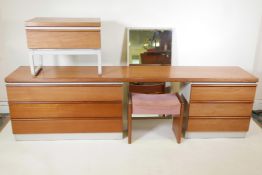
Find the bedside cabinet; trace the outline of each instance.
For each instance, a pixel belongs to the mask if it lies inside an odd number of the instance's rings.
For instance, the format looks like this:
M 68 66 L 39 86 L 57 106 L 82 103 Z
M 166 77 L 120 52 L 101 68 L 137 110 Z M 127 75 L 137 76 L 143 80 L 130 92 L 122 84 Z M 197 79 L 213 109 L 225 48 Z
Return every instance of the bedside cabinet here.
M 27 45 L 29 50 L 30 60 L 31 74 L 35 76 L 38 74 L 42 67 L 43 61 L 43 56 L 48 55 L 96 55 L 98 62 L 98 74 L 102 74 L 101 47 L 101 37 L 100 30 L 101 24 L 100 19 L 96 18 L 47 18 L 40 17 L 26 21 L 25 25 L 27 41 Z M 35 69 L 35 57 L 39 57 L 41 62 L 39 66 Z

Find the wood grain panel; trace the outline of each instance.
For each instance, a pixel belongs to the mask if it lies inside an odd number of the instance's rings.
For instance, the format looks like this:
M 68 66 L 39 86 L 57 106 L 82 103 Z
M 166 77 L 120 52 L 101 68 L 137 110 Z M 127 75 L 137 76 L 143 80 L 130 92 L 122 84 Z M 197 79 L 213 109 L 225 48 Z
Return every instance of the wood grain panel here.
M 61 120 L 60 118 L 59 120 L 53 119 L 55 120 L 49 119 L 51 120 L 12 120 L 12 126 L 14 135 L 15 134 L 34 134 L 55 133 L 72 133 L 103 132 L 122 132 L 122 120 L 120 119 L 101 119 L 97 120 L 81 119 L 78 120 L 74 119 L 65 119 Z
M 216 117 L 223 116 L 249 116 L 251 115 L 253 103 L 219 103 L 211 102 L 209 103 L 190 103 L 189 116 L 208 116 L 206 117 L 214 116 L 218 116 Z
M 245 85 L 233 86 L 227 85 L 229 86 L 207 86 L 209 85 L 202 86 L 198 86 L 192 85 L 191 94 L 191 102 L 194 101 L 253 101 L 254 99 L 255 94 L 256 90 L 256 85 L 251 85 L 247 86 Z
M 212 132 L 219 131 L 217 132 L 236 131 L 243 132 L 248 131 L 249 127 L 250 119 L 250 117 L 245 117 L 247 118 L 242 117 L 244 118 L 189 118 L 188 122 L 188 126 L 187 131 Z
M 220 82 L 239 83 L 243 82 L 248 83 L 256 83 L 258 80 L 258 78 L 247 72 L 239 67 L 218 67 L 210 66 L 206 67 L 192 66 L 129 66 L 131 67 L 123 66 L 103 66 L 103 75 L 101 76 L 97 74 L 97 66 L 49 66 L 43 67 L 40 74 L 36 78 L 31 75 L 29 66 L 21 66 L 16 70 L 8 76 L 6 77 L 5 81 L 8 83 L 35 83 L 39 82 L 46 83 L 56 82 L 54 83 L 75 82 L 145 82 L 215 82 Z
M 27 40 L 28 48 L 35 49 L 82 49 L 87 48 L 92 49 L 96 49 L 101 47 L 100 42 L 100 31 L 85 31 L 81 30 L 77 31 L 73 30 L 52 30 L 47 30 L 49 31 L 43 30 L 33 30 L 29 29 L 31 30 L 26 30 L 27 36 Z
M 100 19 L 98 18 L 66 18 L 48 17 L 36 17 L 25 22 L 25 25 L 31 27 L 100 27 L 101 25 Z
M 104 86 L 100 85 L 95 86 L 7 86 L 7 90 L 8 96 L 9 101 L 34 101 L 38 102 L 45 101 L 55 101 L 53 102 L 62 101 L 122 101 L 123 91 L 123 87 L 120 85 L 106 85 Z
M 17 118 L 65 118 L 70 117 L 68 118 L 77 117 L 77 118 L 81 117 L 85 118 L 86 117 L 94 117 L 98 118 L 105 117 L 115 117 L 122 118 L 122 103 L 113 103 L 109 104 L 99 103 L 94 104 L 90 103 L 85 104 L 81 103 L 61 104 L 45 103 L 47 104 L 17 103 L 10 103 L 9 105 L 11 117 L 12 119 Z

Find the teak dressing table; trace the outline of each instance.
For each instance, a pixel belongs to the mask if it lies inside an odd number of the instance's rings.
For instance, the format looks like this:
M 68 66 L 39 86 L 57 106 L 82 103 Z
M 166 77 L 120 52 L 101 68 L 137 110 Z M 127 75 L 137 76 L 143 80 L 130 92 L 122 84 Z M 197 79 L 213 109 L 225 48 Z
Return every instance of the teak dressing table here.
M 88 139 L 92 138 L 105 139 L 121 139 L 126 118 L 122 113 L 126 107 L 124 102 L 126 97 L 125 84 L 131 82 L 185 82 L 182 92 L 188 104 L 185 128 L 185 138 L 234 137 L 244 137 L 249 128 L 250 117 L 255 95 L 257 78 L 251 74 L 238 67 L 183 67 L 161 66 L 136 66 L 132 67 L 122 66 L 103 67 L 103 74 L 98 76 L 96 67 L 43 67 L 41 73 L 36 77 L 32 76 L 30 72 L 30 67 L 26 66 L 22 66 L 17 69 L 5 79 L 7 88 L 11 119 L 13 131 L 17 140 L 41 140 L 64 139 Z

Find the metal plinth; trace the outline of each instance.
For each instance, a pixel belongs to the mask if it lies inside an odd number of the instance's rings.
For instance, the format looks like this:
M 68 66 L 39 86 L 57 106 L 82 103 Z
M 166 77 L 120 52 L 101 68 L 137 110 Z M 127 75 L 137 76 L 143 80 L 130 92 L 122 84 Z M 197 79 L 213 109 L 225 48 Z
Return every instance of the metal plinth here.
M 121 132 L 117 132 L 115 133 L 75 133 L 57 134 L 16 134 L 14 135 L 16 140 L 19 141 L 49 141 L 58 140 L 116 140 L 123 139 L 123 133 Z

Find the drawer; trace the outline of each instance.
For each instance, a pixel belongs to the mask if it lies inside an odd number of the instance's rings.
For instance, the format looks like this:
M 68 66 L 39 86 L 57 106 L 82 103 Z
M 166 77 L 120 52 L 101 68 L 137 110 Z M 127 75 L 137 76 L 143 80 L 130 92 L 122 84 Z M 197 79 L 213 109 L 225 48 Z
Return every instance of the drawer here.
M 245 118 L 238 117 L 240 118 L 194 118 L 190 117 L 188 121 L 188 126 L 187 131 L 210 132 L 223 131 L 225 132 L 228 131 L 234 132 L 233 131 L 245 132 L 249 130 L 250 117 Z
M 27 29 L 26 31 L 28 48 L 35 49 L 82 49 L 86 48 L 93 49 L 97 49 L 101 47 L 100 40 L 100 31 L 98 30 L 52 30 L 44 29 L 46 30 L 31 29 Z
M 54 102 L 63 101 L 122 101 L 123 95 L 123 89 L 122 85 L 107 85 L 101 86 L 103 85 L 73 86 L 53 86 L 7 86 L 8 101 L 33 101 L 37 102 L 44 101 L 50 101 Z
M 211 102 L 209 103 L 190 103 L 189 114 L 189 116 L 218 116 L 216 117 L 223 116 L 249 116 L 251 115 L 253 103 L 221 103 Z
M 241 85 L 237 86 L 233 85 L 225 85 L 221 86 L 215 85 L 192 85 L 191 94 L 191 101 L 253 101 L 254 99 L 256 89 L 256 85 L 248 85 L 250 86 Z
M 26 118 L 30 119 L 31 118 L 70 118 L 74 117 L 79 118 L 85 118 L 89 117 L 98 118 L 109 117 L 107 118 L 115 117 L 122 118 L 122 103 L 66 103 L 62 103 L 58 104 L 52 103 L 41 104 L 35 103 L 10 103 L 9 105 L 11 117 L 13 119 Z
M 12 120 L 12 126 L 14 135 L 15 134 L 31 134 L 52 133 L 83 133 L 92 132 L 96 133 L 103 132 L 122 132 L 122 120 L 120 119 L 96 119 L 98 120 L 82 119 L 77 120 L 75 119 L 50 119 L 44 120 L 38 119 L 40 120 L 34 119 L 36 120 Z

